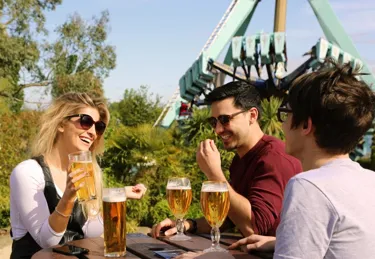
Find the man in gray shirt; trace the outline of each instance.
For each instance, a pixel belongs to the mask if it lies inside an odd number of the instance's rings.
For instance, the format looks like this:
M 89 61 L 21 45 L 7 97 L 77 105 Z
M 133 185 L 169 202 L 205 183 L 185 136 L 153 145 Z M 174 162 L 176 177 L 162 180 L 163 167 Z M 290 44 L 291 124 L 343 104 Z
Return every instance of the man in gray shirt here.
M 374 118 L 374 94 L 364 82 L 357 80 L 355 73 L 349 65 L 339 66 L 334 64 L 328 68 L 302 76 L 293 83 L 286 107 L 279 108 L 278 117 L 283 123 L 283 128 L 286 139 L 286 152 L 298 158 L 302 163 L 304 172 L 295 176 L 288 182 L 285 192 L 280 224 L 274 237 L 252 235 L 233 244 L 230 248 L 242 246 L 248 250 L 255 249 L 265 251 L 274 249 L 274 258 L 302 258 L 306 259 L 331 258 L 349 259 L 358 258 L 375 258 L 375 226 L 374 222 L 375 206 L 374 192 L 375 188 L 375 172 L 363 168 L 357 163 L 349 159 L 349 154 L 355 147 L 360 139 L 371 126 Z

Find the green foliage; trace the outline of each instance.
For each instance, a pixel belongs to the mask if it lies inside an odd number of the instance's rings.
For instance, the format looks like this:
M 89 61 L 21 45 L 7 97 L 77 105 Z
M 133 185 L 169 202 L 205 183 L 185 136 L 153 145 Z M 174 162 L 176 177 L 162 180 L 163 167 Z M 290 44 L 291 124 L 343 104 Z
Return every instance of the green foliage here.
M 13 111 L 19 111 L 23 105 L 24 89 L 30 87 L 44 87 L 47 94 L 51 89 L 52 96 L 56 97 L 64 93 L 73 91 L 88 92 L 97 96 L 103 96 L 103 81 L 115 67 L 116 59 L 115 48 L 106 43 L 109 27 L 109 15 L 107 11 L 102 12 L 100 17 L 94 17 L 91 22 L 84 21 L 78 14 L 74 14 L 62 25 L 55 30 L 57 36 L 55 42 L 49 42 L 40 36 L 40 32 L 47 32 L 44 27 L 45 19 L 44 11 L 54 10 L 56 6 L 60 4 L 62 0 L 29 0 L 25 1 L 17 0 L 10 0 L 3 3 L 0 0 L 0 80 L 5 79 L 9 82 L 6 88 L 0 86 L 0 99 L 9 99 L 5 102 L 1 101 L 0 105 L 5 104 Z M 28 81 L 24 81 L 18 76 L 22 73 Z
M 282 103 L 282 99 L 273 96 L 269 99 L 271 100 L 263 99 L 261 103 L 262 111 L 262 115 L 260 120 L 260 124 L 262 129 L 265 134 L 270 135 L 276 137 L 280 139 L 284 139 L 284 134 L 282 130 L 282 123 L 278 121 L 277 115 L 277 111 L 280 106 Z
M 6 227 L 10 225 L 10 205 L 9 194 L 10 196 L 9 184 L 8 186 L 2 185 L 4 186 L 0 186 L 0 228 L 2 228 Z M 2 181 L 1 184 L 4 184 Z
M 160 222 L 166 218 L 173 218 L 173 214 L 172 214 L 167 201 L 164 197 L 164 199 L 160 199 L 151 209 L 151 222 L 156 222 L 154 223 Z
M 138 223 L 135 221 L 131 219 L 130 220 L 127 216 L 126 229 L 127 233 L 134 233 L 138 232 Z
M 198 145 L 202 141 L 207 138 L 215 139 L 215 135 L 213 131 L 211 126 L 207 122 L 207 120 L 210 115 L 210 109 L 208 108 L 199 109 L 194 107 L 193 110 L 192 117 L 189 119 L 184 121 L 183 125 L 181 127 L 181 132 L 183 136 L 182 140 L 186 143 L 192 143 Z
M 10 84 L 14 85 L 18 83 L 19 77 L 19 73 L 18 73 L 23 66 L 30 70 L 39 57 L 39 52 L 35 43 L 21 37 L 10 37 L 6 35 L 0 35 L 0 78 L 7 78 Z
M 110 135 L 107 139 L 107 148 L 101 164 L 107 178 L 122 185 L 133 185 L 137 183 L 144 183 L 148 188 L 147 194 L 140 200 L 135 201 L 129 200 L 127 216 L 129 221 L 136 222 L 141 225 L 151 226 L 167 217 L 173 217 L 166 201 L 166 185 L 168 178 L 176 176 L 184 176 L 190 179 L 193 192 L 193 201 L 186 217 L 198 217 L 202 216 L 199 200 L 201 185 L 206 178 L 199 168 L 196 162 L 196 150 L 200 141 L 210 138 L 216 142 L 221 151 L 223 171 L 228 175 L 228 169 L 234 154 L 223 150 L 221 141 L 216 137 L 206 120 L 209 115 L 209 109 L 194 109 L 192 118 L 185 120 L 181 127 L 177 125 L 170 129 L 152 128 L 153 119 L 150 124 L 142 124 L 133 127 L 122 125 L 118 120 L 109 127 Z M 110 130 L 114 126 L 117 130 Z M 146 100 L 147 95 L 142 96 Z M 139 103 L 145 103 L 144 99 Z M 115 118 L 119 113 L 115 113 Z
M 87 72 L 82 72 L 70 75 L 57 75 L 54 80 L 52 91 L 52 96 L 57 97 L 65 93 L 70 92 L 85 92 L 98 97 L 103 96 L 104 94 L 102 86 L 102 81 L 90 72 L 86 71 Z
M 57 28 L 58 39 L 52 44 L 44 44 L 44 49 L 47 54 L 44 63 L 47 69 L 53 69 L 54 75 L 52 86 L 52 96 L 56 97 L 64 93 L 72 91 L 89 92 L 95 95 L 103 96 L 102 80 L 108 76 L 110 71 L 115 68 L 116 58 L 114 47 L 106 43 L 109 26 L 109 13 L 105 10 L 99 18 L 94 17 L 91 23 L 86 22 L 77 14 L 72 15 L 67 22 Z
M 7 113 L 8 114 L 11 112 L 12 100 L 8 98 L 1 98 L 0 96 L 0 115 Z M 9 85 L 9 80 L 4 78 L 0 78 L 0 92 L 2 92 L 9 91 L 11 88 L 12 87 L 10 83 Z
M 9 84 L 7 88 L 0 88 L 0 98 L 5 99 L 11 99 L 6 101 L 7 107 L 14 111 L 19 111 L 23 103 L 23 90 L 27 85 L 19 83 L 19 79 L 20 72 L 30 73 L 30 77 L 34 79 L 33 71 L 39 59 L 40 55 L 37 42 L 35 39 L 40 32 L 46 33 L 44 26 L 45 22 L 45 16 L 44 12 L 54 10 L 57 5 L 61 4 L 61 0 L 9 0 L 5 1 L 0 1 L 0 79 L 6 79 Z
M 27 158 L 28 158 L 28 153 L 31 142 L 37 130 L 35 123 L 39 117 L 39 112 L 25 111 L 18 114 L 9 114 L 5 113 L 0 115 L 0 216 L 0 227 L 5 227 L 9 225 L 9 179 L 12 169 L 19 163 Z
M 124 93 L 123 99 L 119 102 L 111 104 L 111 111 L 117 114 L 122 124 L 126 126 L 136 126 L 141 124 L 150 123 L 150 124 L 156 121 L 162 110 L 160 103 L 160 97 L 156 95 L 153 99 L 153 94 L 149 92 L 149 87 L 145 86 L 140 86 L 140 88 L 136 90 L 132 89 L 126 89 Z
M 10 37 L 6 35 L 0 35 L 0 99 L 9 99 L 0 101 L 6 105 L 7 109 L 17 112 L 22 107 L 23 101 L 23 93 L 18 85 L 20 72 L 21 68 L 31 69 L 32 65 L 39 58 L 39 53 L 35 44 L 20 37 Z
M 35 27 L 37 32 L 46 32 L 44 27 L 45 21 L 45 16 L 43 12 L 53 10 L 57 7 L 56 6 L 62 3 L 62 0 L 7 0 L 5 1 L 0 1 L 0 21 L 4 21 L 0 25 L 0 34 L 2 31 L 14 35 L 21 35 L 25 37 L 31 37 L 32 32 L 31 28 Z

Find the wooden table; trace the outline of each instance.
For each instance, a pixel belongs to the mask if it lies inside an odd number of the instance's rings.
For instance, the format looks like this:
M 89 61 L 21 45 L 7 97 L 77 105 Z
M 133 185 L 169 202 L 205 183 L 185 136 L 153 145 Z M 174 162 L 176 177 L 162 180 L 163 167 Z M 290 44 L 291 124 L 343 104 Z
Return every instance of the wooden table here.
M 171 250 L 179 248 L 187 251 L 201 251 L 211 246 L 211 240 L 209 235 L 193 235 L 189 234 L 192 238 L 190 241 L 174 242 L 165 236 L 158 239 L 155 239 L 143 234 L 127 234 L 127 250 L 125 258 L 131 259 L 135 259 L 139 258 L 144 259 L 161 259 L 153 252 L 159 250 Z M 104 243 L 102 237 L 91 238 L 69 242 L 71 244 L 89 249 L 90 251 L 86 256 L 90 259 L 103 259 L 109 257 L 104 257 Z M 230 250 L 229 253 L 207 253 L 199 256 L 200 259 L 221 258 L 251 259 L 272 258 L 272 255 L 268 254 L 257 254 L 252 255 L 236 250 Z M 72 259 L 77 257 L 63 255 L 53 252 L 51 247 L 40 251 L 33 255 L 32 259 Z M 224 248 L 236 241 L 240 237 L 232 236 L 227 236 L 223 235 L 221 239 L 221 246 Z

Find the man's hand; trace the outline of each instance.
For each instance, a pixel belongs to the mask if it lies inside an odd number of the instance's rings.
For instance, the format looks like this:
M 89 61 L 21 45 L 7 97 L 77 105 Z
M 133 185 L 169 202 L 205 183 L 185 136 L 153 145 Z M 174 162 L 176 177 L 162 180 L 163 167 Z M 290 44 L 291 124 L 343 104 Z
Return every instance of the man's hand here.
M 255 250 L 265 252 L 269 252 L 274 251 L 276 239 L 275 237 L 267 236 L 263 236 L 254 234 L 250 236 L 240 240 L 228 247 L 228 249 L 234 249 L 241 246 L 241 250 L 245 252 L 249 252 L 251 250 Z
M 213 140 L 208 139 L 206 140 L 201 142 L 199 146 L 198 147 L 196 155 L 197 162 L 200 168 L 204 173 L 209 180 L 221 180 L 225 181 L 226 180 L 224 175 L 221 169 L 221 161 L 220 154 Z
M 145 193 L 146 193 L 147 189 L 143 184 L 138 184 L 134 186 L 127 186 L 125 187 L 126 195 L 127 199 L 141 199 Z
M 151 236 L 154 238 L 156 238 L 160 236 L 160 231 L 163 229 L 167 229 L 168 227 L 168 230 L 164 232 L 165 236 L 169 236 L 175 234 L 177 231 L 176 225 L 176 221 L 171 220 L 171 219 L 168 218 L 157 224 L 153 225 L 151 232 Z

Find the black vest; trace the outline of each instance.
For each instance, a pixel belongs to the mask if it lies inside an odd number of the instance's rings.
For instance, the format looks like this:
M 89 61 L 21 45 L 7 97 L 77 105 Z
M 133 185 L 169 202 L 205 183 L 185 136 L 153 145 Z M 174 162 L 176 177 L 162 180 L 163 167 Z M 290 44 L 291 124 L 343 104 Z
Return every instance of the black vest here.
M 70 218 L 68 223 L 67 228 L 62 238 L 59 243 L 60 245 L 73 240 L 77 240 L 85 238 L 82 229 L 82 228 L 86 221 L 83 213 L 80 204 L 76 201 L 73 208 L 72 214 Z M 18 240 L 13 240 L 12 247 L 12 251 L 10 259 L 28 259 L 32 257 L 32 255 L 42 249 L 28 232 L 25 236 Z M 45 163 L 43 156 L 32 158 L 37 161 L 42 168 L 44 176 L 45 183 L 44 194 L 47 201 L 48 207 L 51 214 L 53 213 L 58 203 L 61 198 L 57 193 L 49 168 Z M 12 237 L 12 230 L 11 232 L 10 232 Z

